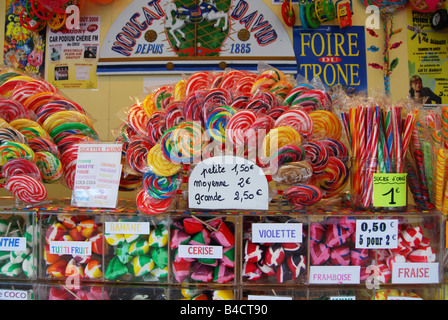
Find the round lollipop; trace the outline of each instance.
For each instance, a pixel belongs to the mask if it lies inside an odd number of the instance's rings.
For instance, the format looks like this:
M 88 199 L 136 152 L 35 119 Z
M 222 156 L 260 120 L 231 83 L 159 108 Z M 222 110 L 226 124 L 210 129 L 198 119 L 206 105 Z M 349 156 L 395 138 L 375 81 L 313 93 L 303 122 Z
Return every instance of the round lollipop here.
M 179 172 L 182 168 L 181 164 L 176 164 L 169 161 L 163 154 L 160 143 L 152 147 L 148 153 L 147 162 L 148 160 L 148 165 L 151 171 L 160 176 L 171 176 Z
M 138 208 L 140 212 L 152 215 L 160 214 L 166 212 L 171 205 L 172 201 L 172 197 L 164 199 L 157 199 L 153 198 L 146 193 L 145 189 L 141 189 L 138 193 L 136 199 L 137 208 Z
M 31 162 L 30 160 L 22 158 L 15 158 L 17 159 L 12 159 L 7 162 L 3 167 L 3 176 L 7 181 L 11 177 L 17 175 L 26 175 L 31 176 L 36 178 L 40 178 L 41 174 L 39 169 L 34 162 Z
M 2 99 L 4 100 L 0 100 L 0 118 L 4 119 L 5 121 L 10 122 L 17 119 L 26 117 L 28 113 L 23 104 L 19 102 L 12 99 Z
M 17 174 L 9 178 L 6 183 L 5 188 L 9 191 L 14 194 L 15 197 L 26 203 L 37 203 L 41 202 L 46 199 L 47 195 L 47 191 L 41 181 L 31 176 L 21 174 Z
M 35 162 L 36 159 L 34 151 L 26 144 L 15 142 L 9 141 L 0 145 L 0 164 L 1 166 L 5 165 L 7 161 L 17 158 L 24 158 L 29 160 Z
M 317 203 L 321 200 L 323 195 L 321 190 L 315 186 L 307 184 L 300 184 L 289 187 L 285 192 L 284 195 L 290 204 L 297 208 L 305 207 L 313 205 Z
M 179 188 L 180 184 L 179 173 L 172 176 L 164 177 L 158 176 L 149 170 L 143 177 L 143 187 L 147 194 L 152 197 L 160 200 L 169 198 L 175 195 L 178 188 Z

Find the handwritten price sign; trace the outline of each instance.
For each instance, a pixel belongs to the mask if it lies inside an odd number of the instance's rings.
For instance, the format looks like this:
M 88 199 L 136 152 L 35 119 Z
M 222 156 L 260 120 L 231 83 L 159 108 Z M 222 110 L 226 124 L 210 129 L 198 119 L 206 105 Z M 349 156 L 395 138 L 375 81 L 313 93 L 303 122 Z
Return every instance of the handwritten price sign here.
M 243 158 L 231 156 L 223 156 L 219 157 L 213 157 L 205 160 L 196 165 L 191 174 L 189 180 L 189 207 L 197 209 L 228 209 L 267 210 L 269 201 L 268 188 L 267 180 L 262 170 L 255 164 L 250 161 Z

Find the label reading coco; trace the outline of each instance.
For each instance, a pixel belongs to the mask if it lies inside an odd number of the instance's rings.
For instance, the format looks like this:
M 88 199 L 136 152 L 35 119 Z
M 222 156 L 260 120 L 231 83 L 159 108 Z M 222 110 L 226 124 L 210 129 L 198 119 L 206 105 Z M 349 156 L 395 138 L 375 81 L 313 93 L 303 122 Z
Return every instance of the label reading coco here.
M 50 241 L 49 246 L 49 253 L 52 254 L 64 255 L 81 256 L 91 256 L 91 242 L 83 241 Z
M 194 245 L 179 245 L 178 250 L 178 256 L 181 258 L 209 258 L 222 259 L 222 246 L 214 246 Z
M 145 235 L 149 235 L 150 233 L 150 226 L 149 222 L 105 222 L 105 233 L 112 234 L 130 234 Z
M 267 242 L 272 243 L 302 243 L 302 223 L 253 223 L 252 226 L 252 243 L 265 243 Z
M 269 200 L 267 179 L 262 170 L 255 164 L 250 161 L 240 157 L 230 156 L 217 156 L 205 160 L 197 164 L 190 175 L 188 184 L 189 196 L 189 207 L 197 209 L 236 209 L 267 210 Z
M 370 220 L 356 220 L 356 242 L 355 246 L 359 249 L 392 249 L 397 248 L 398 242 L 398 220 L 394 219 L 386 220 L 377 220 L 374 219 Z
M 1 289 L 0 292 L 0 300 L 28 300 L 28 292 L 23 290 L 15 290 Z
M 407 185 L 406 181 L 407 173 L 373 173 L 373 203 L 374 207 L 401 207 L 406 206 L 407 202 Z

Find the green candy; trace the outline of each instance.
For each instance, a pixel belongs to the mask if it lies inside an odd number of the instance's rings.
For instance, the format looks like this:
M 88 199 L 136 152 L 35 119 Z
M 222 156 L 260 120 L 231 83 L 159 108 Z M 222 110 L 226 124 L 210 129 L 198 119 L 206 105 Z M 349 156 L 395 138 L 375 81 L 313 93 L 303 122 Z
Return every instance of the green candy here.
M 151 247 L 161 248 L 162 247 L 166 246 L 168 242 L 168 230 L 164 228 L 157 228 L 153 230 L 152 230 L 149 236 L 148 242 Z
M 132 272 L 129 272 L 132 274 L 137 277 L 140 277 L 150 272 L 154 267 L 154 262 L 151 257 L 147 256 L 148 255 L 145 255 L 141 256 L 135 256 L 131 263 Z
M 165 278 L 167 277 L 168 273 L 168 266 L 164 267 L 166 268 L 160 268 L 156 267 L 150 271 L 150 274 L 158 278 L 158 279 Z
M 128 273 L 128 269 L 125 264 L 121 263 L 118 257 L 113 257 L 109 263 L 106 270 L 105 274 L 105 278 L 109 280 L 115 280 L 127 274 Z
M 143 239 L 139 239 L 139 240 L 132 242 L 129 248 L 129 252 L 128 253 L 133 256 L 144 255 L 148 253 L 149 251 L 149 245 L 148 241 Z
M 10 261 L 15 264 L 20 263 L 22 263 L 24 260 L 30 253 L 31 252 L 29 248 L 26 248 L 26 251 L 11 251 L 10 254 Z
M 130 243 L 124 242 L 119 245 L 115 247 L 115 254 L 116 256 L 122 264 L 127 264 L 132 258 L 132 257 L 129 253 L 129 249 L 131 245 Z
M 7 262 L 0 270 L 0 273 L 6 276 L 10 277 L 14 277 L 18 276 L 22 272 L 22 268 L 21 264 L 15 264 L 11 262 Z
M 35 255 L 31 254 L 27 256 L 22 263 L 22 269 L 24 273 L 27 278 L 33 278 L 34 275 L 37 268 L 36 267 L 34 264 L 35 261 L 34 256 Z
M 156 266 L 162 269 L 164 269 L 168 264 L 168 250 L 165 248 L 153 248 L 151 251 L 151 256 L 153 261 L 155 262 Z

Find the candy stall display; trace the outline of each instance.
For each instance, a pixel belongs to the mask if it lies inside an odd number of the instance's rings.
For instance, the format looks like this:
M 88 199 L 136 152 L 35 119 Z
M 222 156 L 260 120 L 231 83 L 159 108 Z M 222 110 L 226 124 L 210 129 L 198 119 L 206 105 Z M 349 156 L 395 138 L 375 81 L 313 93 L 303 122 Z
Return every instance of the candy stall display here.
M 104 231 L 105 245 L 104 254 L 105 272 L 104 277 L 107 282 L 126 283 L 168 283 L 168 252 L 169 220 L 168 218 L 148 216 L 140 216 L 112 215 L 108 214 L 104 216 Z
M 308 236 L 308 219 L 304 217 L 284 216 L 279 217 L 262 215 L 264 216 L 251 216 L 243 217 L 243 249 L 241 262 L 242 278 L 242 282 L 248 285 L 252 284 L 291 285 L 303 284 L 307 282 Z
M 170 242 L 169 245 L 170 251 L 171 271 L 170 276 L 171 282 L 184 285 L 192 284 L 214 284 L 229 285 L 234 284 L 237 280 L 234 273 L 237 269 L 236 254 L 237 250 L 236 231 L 236 217 L 200 215 L 193 215 L 186 217 L 172 217 Z
M 103 260 L 104 246 L 104 241 L 103 220 L 101 215 L 95 214 L 80 214 L 53 212 L 48 211 L 42 214 L 39 221 L 39 229 L 40 237 L 39 248 L 40 252 L 39 259 L 39 279 L 67 281 L 76 284 L 83 282 L 94 282 L 103 281 L 104 275 Z
M 37 253 L 38 251 L 36 238 L 37 234 L 36 212 L 6 212 L 0 212 L 0 254 L 1 258 L 0 269 L 0 280 L 35 280 L 37 277 Z

